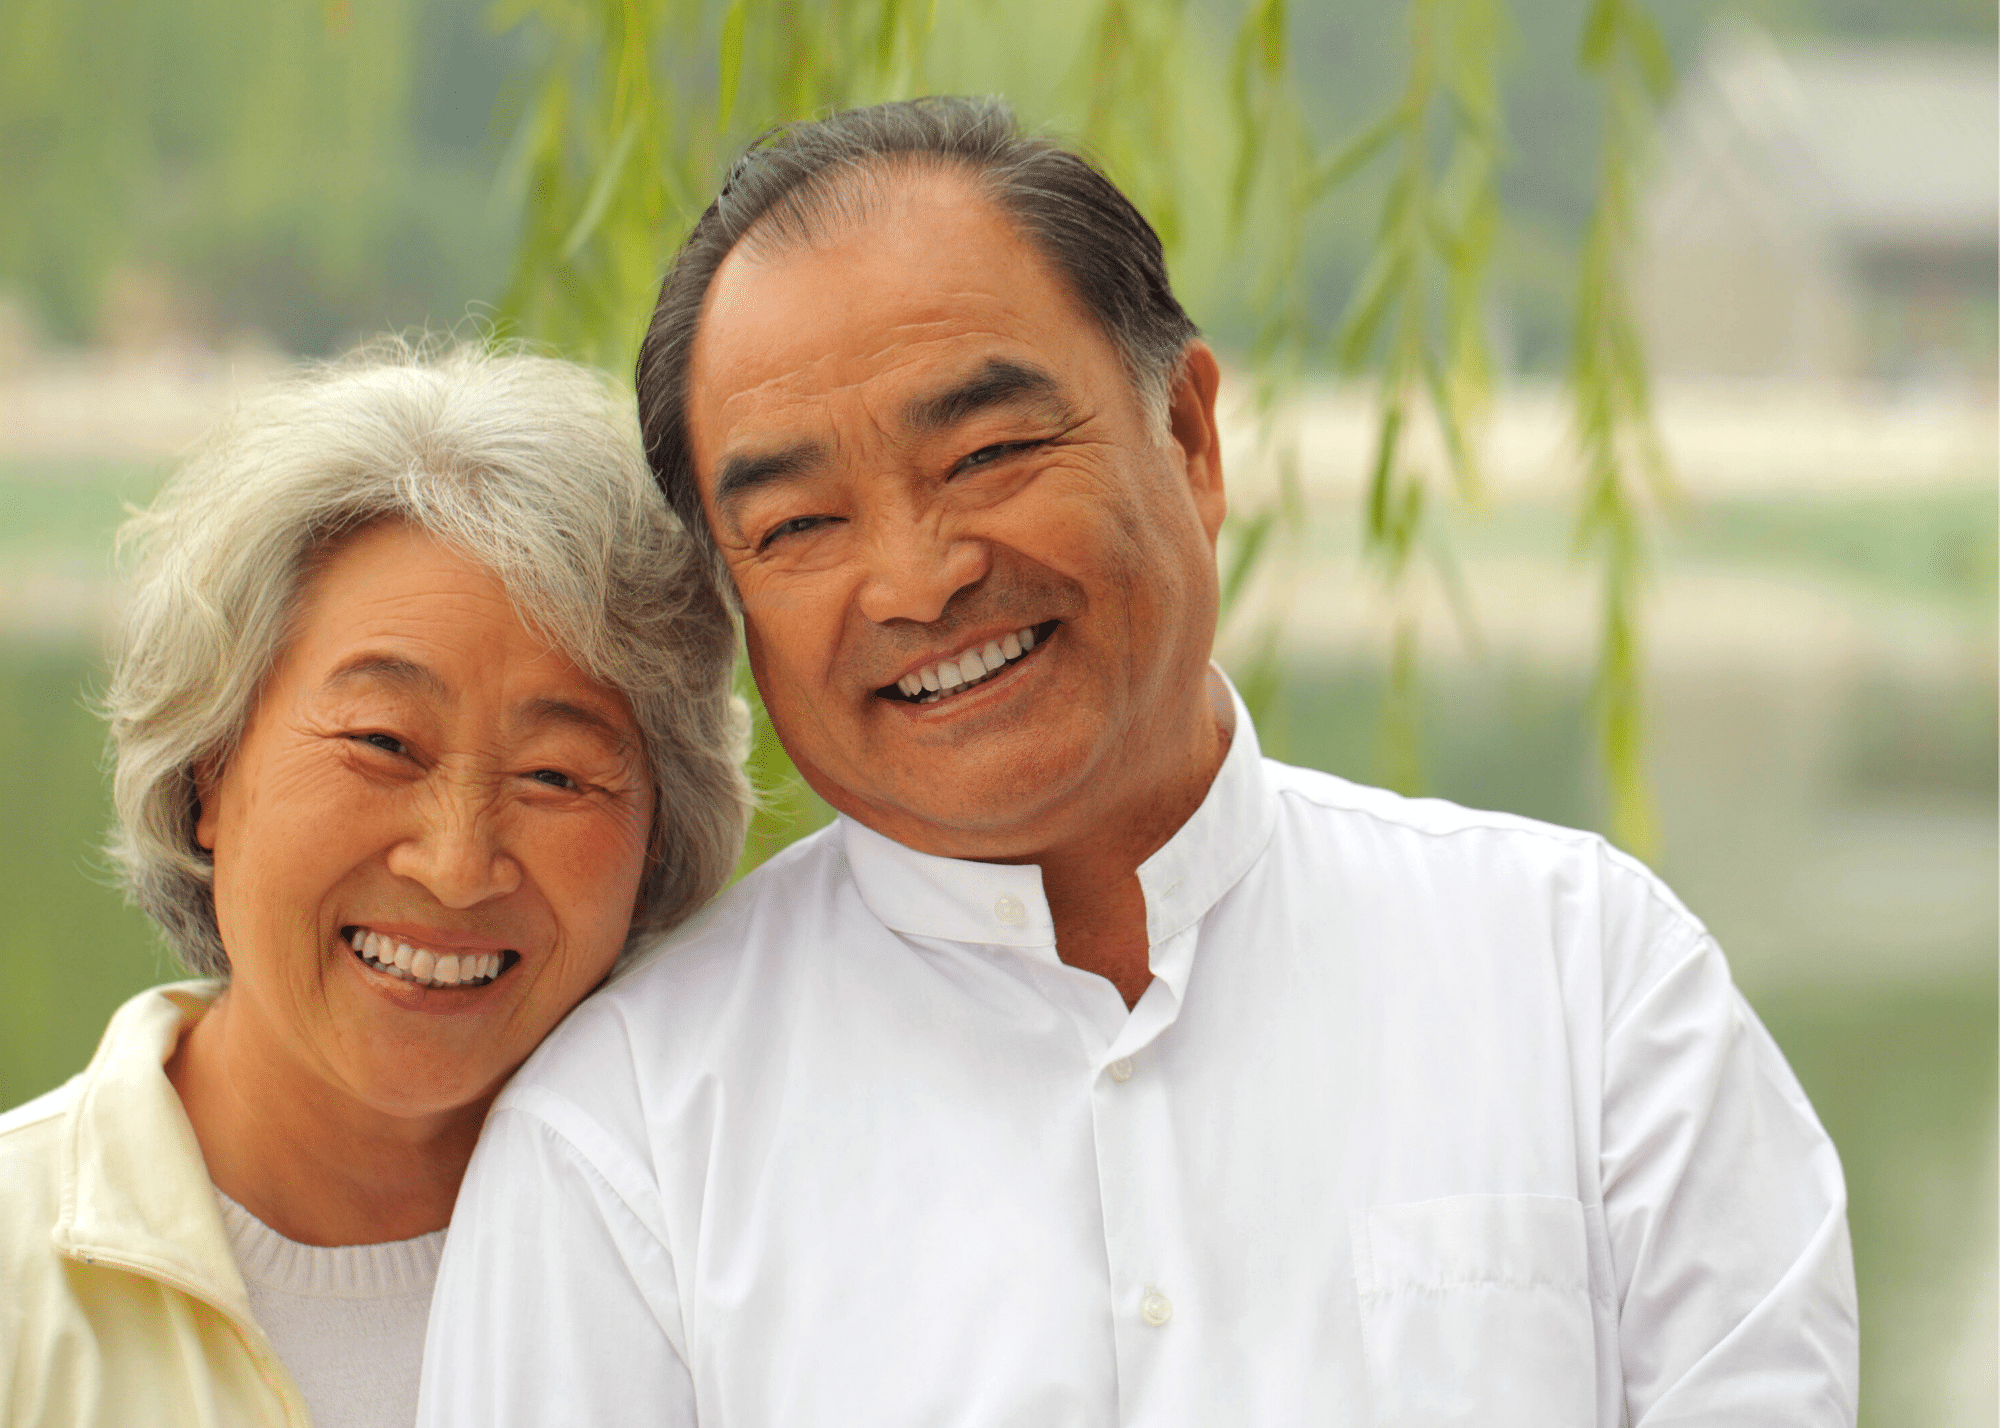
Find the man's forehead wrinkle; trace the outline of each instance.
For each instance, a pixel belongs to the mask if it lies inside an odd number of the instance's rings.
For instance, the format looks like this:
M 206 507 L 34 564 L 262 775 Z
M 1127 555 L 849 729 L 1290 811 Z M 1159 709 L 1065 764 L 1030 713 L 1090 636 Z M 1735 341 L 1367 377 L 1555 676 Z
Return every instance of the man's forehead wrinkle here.
M 944 361 L 934 348 L 974 340 L 996 341 L 1010 347 L 1017 345 L 1011 334 L 993 329 L 956 330 L 915 343 L 886 340 L 864 354 L 827 352 L 786 371 L 772 374 L 722 397 L 719 406 L 727 423 L 738 419 L 737 413 L 746 411 L 766 420 L 787 408 L 822 405 L 852 394 L 865 402 L 872 399 L 874 384 L 904 368 L 918 367 L 929 373 Z M 859 363 L 869 370 L 828 376 L 829 367 L 850 367 Z M 925 324 L 904 330 L 921 330 L 942 324 Z

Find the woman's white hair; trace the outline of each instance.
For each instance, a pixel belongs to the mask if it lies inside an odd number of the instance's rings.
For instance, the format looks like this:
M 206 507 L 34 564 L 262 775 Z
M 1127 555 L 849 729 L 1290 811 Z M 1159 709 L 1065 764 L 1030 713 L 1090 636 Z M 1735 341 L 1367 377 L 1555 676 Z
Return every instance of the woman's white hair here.
M 735 624 L 704 558 L 655 487 L 640 447 L 630 400 L 598 372 L 546 357 L 470 345 L 443 348 L 389 338 L 299 373 L 244 402 L 150 505 L 119 532 L 119 552 L 135 555 L 134 587 L 106 705 L 113 737 L 115 825 L 109 847 L 127 891 L 193 971 L 226 977 L 230 965 L 217 928 L 210 857 L 196 844 L 197 771 L 227 762 L 291 627 L 303 582 L 332 543 L 380 521 L 407 522 L 495 571 L 529 624 L 599 681 L 623 694 L 644 737 L 656 799 L 649 862 L 627 950 L 678 922 L 722 887 L 739 857 L 751 803 L 743 770 L 748 714 L 732 688 Z

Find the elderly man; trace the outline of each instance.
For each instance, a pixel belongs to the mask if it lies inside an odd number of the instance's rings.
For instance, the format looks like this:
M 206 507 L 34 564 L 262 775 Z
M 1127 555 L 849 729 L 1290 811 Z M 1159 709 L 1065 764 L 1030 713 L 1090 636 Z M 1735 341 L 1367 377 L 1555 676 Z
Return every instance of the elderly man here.
M 638 369 L 653 470 L 734 581 L 752 666 L 778 735 L 840 820 L 749 877 L 655 959 L 574 1013 L 495 1103 L 452 1224 L 425 1354 L 424 1424 L 1184 1424 L 1846 1424 L 1855 1416 L 1857 1320 L 1837 1156 L 1703 927 L 1647 871 L 1592 836 L 1386 793 L 1263 760 L 1244 706 L 1208 659 L 1218 611 L 1214 543 L 1224 512 L 1213 357 L 1171 294 L 1156 236 L 1102 175 L 987 102 L 929 100 L 841 114 L 779 134 L 742 158 L 668 275 Z

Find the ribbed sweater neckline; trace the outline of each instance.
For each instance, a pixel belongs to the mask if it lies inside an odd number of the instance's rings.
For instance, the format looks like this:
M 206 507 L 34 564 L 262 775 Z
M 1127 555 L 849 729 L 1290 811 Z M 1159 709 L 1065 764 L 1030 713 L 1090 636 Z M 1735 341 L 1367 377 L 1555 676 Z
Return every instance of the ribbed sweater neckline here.
M 405 1240 L 349 1246 L 314 1246 L 293 1241 L 276 1232 L 219 1189 L 215 1191 L 233 1252 L 246 1282 L 292 1295 L 321 1298 L 376 1298 L 415 1293 L 429 1295 L 441 1257 L 446 1231 L 439 1230 Z

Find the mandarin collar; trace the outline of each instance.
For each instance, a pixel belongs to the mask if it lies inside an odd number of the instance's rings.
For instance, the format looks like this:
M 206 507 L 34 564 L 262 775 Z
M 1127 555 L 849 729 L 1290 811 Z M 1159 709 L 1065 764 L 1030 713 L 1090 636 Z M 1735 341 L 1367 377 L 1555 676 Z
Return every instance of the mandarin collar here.
M 843 815 L 838 820 L 849 867 L 864 904 L 885 927 L 903 934 L 949 941 L 1026 949 L 1054 949 L 1055 935 L 1038 864 L 999 864 L 939 857 L 914 851 Z M 1162 946 L 1199 922 L 1249 868 L 1268 843 L 1275 821 L 1275 802 L 1263 777 L 1261 752 L 1247 707 L 1220 669 L 1211 664 L 1211 675 L 1226 693 L 1235 718 L 1230 748 L 1201 805 L 1180 829 L 1138 869 L 1156 975 L 1172 984 L 1177 997 L 1186 983 L 1186 966 L 1160 966 Z M 1191 956 L 1191 949 L 1177 948 L 1180 962 Z

